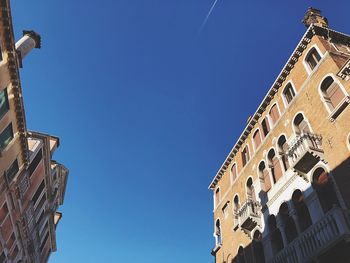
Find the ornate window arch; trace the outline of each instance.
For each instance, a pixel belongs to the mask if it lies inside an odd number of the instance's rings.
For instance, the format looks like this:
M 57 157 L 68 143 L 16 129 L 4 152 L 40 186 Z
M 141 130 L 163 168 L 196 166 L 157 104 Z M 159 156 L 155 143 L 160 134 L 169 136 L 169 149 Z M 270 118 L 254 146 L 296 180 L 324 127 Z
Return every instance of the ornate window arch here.
M 280 216 L 282 223 L 283 221 L 283 229 L 286 236 L 287 242 L 289 243 L 295 239 L 298 235 L 297 229 L 294 220 L 290 214 L 289 208 L 287 202 L 283 202 L 280 207 L 279 210 L 279 218 Z
M 215 222 L 215 230 L 214 234 L 216 242 L 216 245 L 221 245 L 222 243 L 222 238 L 221 225 L 219 217 Z
M 273 183 L 275 183 L 282 177 L 283 171 L 282 173 L 282 168 L 280 164 L 280 162 L 275 152 L 274 148 L 271 148 L 268 153 L 267 155 L 268 163 L 271 173 L 273 181 Z
M 268 218 L 268 224 L 270 235 L 270 240 L 272 248 L 274 254 L 276 254 L 284 248 L 284 245 L 281 233 L 277 225 L 276 217 L 274 215 L 270 215 Z
M 246 182 L 246 190 L 247 198 L 250 200 L 255 200 L 255 192 L 253 183 L 253 179 L 252 176 L 249 176 Z
M 305 202 L 303 192 L 302 194 L 301 190 L 298 189 L 293 192 L 292 197 L 292 202 L 296 211 L 299 226 L 301 231 L 305 231 L 308 227 L 312 225 L 312 222 L 308 207 L 307 206 Z
M 312 186 L 313 188 L 316 192 L 322 208 L 324 212 L 325 213 L 329 211 L 334 205 L 339 206 L 339 201 L 336 194 L 333 181 L 332 180 L 330 175 L 324 167 L 320 166 L 315 169 L 312 174 Z
M 289 148 L 289 146 L 287 142 L 286 136 L 283 134 L 278 138 L 277 143 L 277 147 L 279 155 L 280 155 L 284 170 L 285 171 L 287 171 L 289 167 L 288 157 L 287 156 L 287 152 Z

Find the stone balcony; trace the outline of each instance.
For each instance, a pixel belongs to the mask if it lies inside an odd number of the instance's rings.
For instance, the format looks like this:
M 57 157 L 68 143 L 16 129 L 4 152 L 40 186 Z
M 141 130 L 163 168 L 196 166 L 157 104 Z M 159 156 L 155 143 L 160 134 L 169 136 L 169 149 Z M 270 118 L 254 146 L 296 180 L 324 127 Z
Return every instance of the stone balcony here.
M 308 173 L 323 157 L 322 141 L 322 137 L 318 135 L 310 133 L 304 133 L 299 135 L 290 143 L 290 147 L 287 152 L 288 157 L 291 165 L 295 170 L 304 174 Z
M 294 240 L 287 246 L 269 261 L 266 262 L 271 263 L 278 263 L 282 262 L 295 263 L 302 263 L 311 261 L 318 258 L 321 253 L 323 253 L 342 240 L 349 240 L 350 234 L 349 223 L 350 223 L 348 215 L 340 207 L 334 207 L 320 220 L 311 226 Z
M 251 200 L 247 200 L 238 211 L 238 217 L 239 225 L 243 231 L 247 233 L 252 231 L 257 225 L 261 226 L 261 206 L 259 202 Z

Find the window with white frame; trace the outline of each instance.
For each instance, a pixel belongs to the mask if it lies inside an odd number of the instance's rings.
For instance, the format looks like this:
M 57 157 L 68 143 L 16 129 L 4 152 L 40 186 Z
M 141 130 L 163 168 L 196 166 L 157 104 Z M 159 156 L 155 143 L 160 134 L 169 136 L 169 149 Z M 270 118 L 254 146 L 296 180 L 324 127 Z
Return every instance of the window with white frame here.
M 224 216 L 224 218 L 227 218 L 228 214 L 228 210 L 229 202 L 228 200 L 222 208 L 222 212 Z
M 286 103 L 286 104 L 290 104 L 290 103 L 293 99 L 295 96 L 295 91 L 291 83 L 288 83 L 283 91 L 283 95 L 285 99 Z
M 253 138 L 255 150 L 258 149 L 259 145 L 260 146 L 262 140 L 261 138 L 260 131 L 258 128 L 253 135 Z
M 342 102 L 346 96 L 346 95 L 338 83 L 331 76 L 327 76 L 322 82 L 320 87 L 323 98 L 330 112 L 331 112 L 339 106 Z
M 217 206 L 219 204 L 220 200 L 220 188 L 217 188 L 215 192 L 215 198 L 214 196 L 215 200 L 215 206 Z
M 270 130 L 270 127 L 267 115 L 262 121 L 261 123 L 264 136 L 265 137 L 267 136 Z
M 311 71 L 316 67 L 318 63 L 321 59 L 321 56 L 315 47 L 313 47 L 309 52 L 306 57 L 305 60 L 306 63 L 309 68 L 310 72 Z
M 247 144 L 242 151 L 242 163 L 244 167 L 248 162 L 250 158 L 249 150 Z
M 235 179 L 237 178 L 237 168 L 236 164 L 237 163 L 233 164 L 231 170 L 232 182 L 236 180 Z
M 280 114 L 278 110 L 277 104 L 274 104 L 271 108 L 269 113 L 272 123 L 272 125 L 275 125 L 278 120 L 280 116 Z

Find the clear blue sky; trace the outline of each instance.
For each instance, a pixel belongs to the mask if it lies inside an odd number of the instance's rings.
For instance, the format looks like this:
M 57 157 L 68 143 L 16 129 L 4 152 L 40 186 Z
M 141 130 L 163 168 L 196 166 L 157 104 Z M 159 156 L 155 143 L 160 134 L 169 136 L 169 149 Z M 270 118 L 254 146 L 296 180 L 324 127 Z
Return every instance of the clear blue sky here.
M 129 263 L 133 262 L 154 263 L 213 263 L 210 251 L 213 246 L 212 194 L 207 187 L 244 127 L 248 116 L 254 112 L 306 29 L 300 22 L 308 6 L 318 7 L 329 20 L 331 27 L 350 34 L 349 0 L 331 1 L 246 1 L 220 0 L 202 33 L 197 32 L 211 5 L 214 0 L 103 0 L 19 1 L 11 0 L 17 39 L 23 29 L 34 29 L 42 35 L 42 49 L 33 51 L 26 59 L 21 73 L 28 128 L 53 134 L 61 137 L 61 146 L 54 157 L 69 167 L 70 173 L 62 218 L 57 233 L 58 252 L 52 255 L 50 262 L 58 263 L 93 262 Z

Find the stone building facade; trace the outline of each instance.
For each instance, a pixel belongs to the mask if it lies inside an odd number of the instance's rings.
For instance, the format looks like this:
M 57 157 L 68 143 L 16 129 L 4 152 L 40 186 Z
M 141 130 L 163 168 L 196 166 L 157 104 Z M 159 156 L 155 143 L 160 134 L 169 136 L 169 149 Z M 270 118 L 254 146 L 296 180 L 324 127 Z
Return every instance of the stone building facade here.
M 291 263 L 314 262 L 349 262 L 350 254 L 350 219 L 349 215 L 350 201 L 350 42 L 350 36 L 329 28 L 327 19 L 317 9 L 309 8 L 303 20 L 307 30 L 253 116 L 249 119 L 246 127 L 227 157 L 208 188 L 213 191 L 214 207 L 213 234 L 216 242 L 212 252 L 216 263 L 246 262 L 267 263 L 287 262 Z
M 22 61 L 30 52 L 34 48 L 40 48 L 41 42 L 40 36 L 33 31 L 23 31 L 23 37 L 16 43 L 14 37 L 10 5 L 9 0 L 0 0 L 0 143 L 0 262 L 47 262 L 51 252 L 56 251 L 56 226 L 61 217 L 61 213 L 56 210 L 63 202 L 68 174 L 68 170 L 62 165 L 52 159 L 53 154 L 59 145 L 59 141 L 57 137 L 41 133 L 27 131 L 21 84 L 19 71 L 22 66 Z

